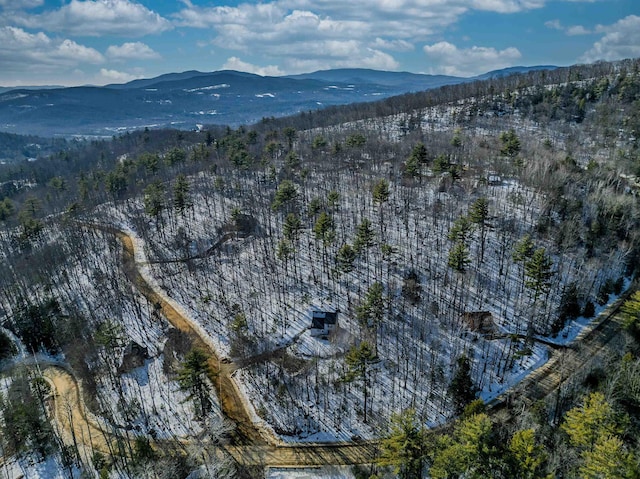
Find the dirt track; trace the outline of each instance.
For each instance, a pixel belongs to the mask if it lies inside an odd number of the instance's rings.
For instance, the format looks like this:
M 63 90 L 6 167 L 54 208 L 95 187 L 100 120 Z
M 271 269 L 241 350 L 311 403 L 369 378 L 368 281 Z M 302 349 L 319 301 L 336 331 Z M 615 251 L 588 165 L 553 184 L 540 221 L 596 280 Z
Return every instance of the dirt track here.
M 131 437 L 124 438 L 108 431 L 88 412 L 82 401 L 79 386 L 75 378 L 66 370 L 58 366 L 41 364 L 44 376 L 52 388 L 53 412 L 58 429 L 65 444 L 77 446 L 84 460 L 89 462 L 94 452 L 98 451 L 107 455 L 114 454 L 130 454 L 128 450 L 118 451 L 117 447 L 133 447 Z M 239 463 L 245 466 L 273 466 L 284 467 L 355 464 L 372 462 L 376 454 L 375 446 L 367 443 L 359 444 L 309 445 L 280 446 L 258 443 L 259 444 L 227 445 L 221 447 Z M 154 442 L 160 448 L 162 443 Z
M 210 356 L 209 364 L 211 372 L 210 379 L 216 390 L 224 414 L 238 426 L 238 439 L 241 443 L 256 444 L 275 442 L 275 438 L 253 426 L 249 413 L 231 375 L 235 369 L 232 364 L 222 363 L 219 359 L 218 353 L 194 326 L 193 322 L 175 308 L 163 292 L 155 290 L 145 279 L 138 268 L 135 259 L 134 242 L 130 236 L 118 231 L 119 237 L 123 244 L 123 268 L 128 278 L 147 299 L 150 303 L 155 305 L 170 324 L 177 329 L 189 335 L 192 341 L 193 347 L 203 350 Z
M 84 460 L 91 458 L 94 450 L 107 454 L 113 453 L 116 449 L 119 437 L 105 430 L 87 411 L 81 398 L 80 388 L 77 381 L 70 372 L 61 367 L 53 365 L 47 365 L 43 369 L 43 375 L 51 387 L 53 396 L 52 410 L 62 439 L 66 444 L 72 444 L 77 446 Z

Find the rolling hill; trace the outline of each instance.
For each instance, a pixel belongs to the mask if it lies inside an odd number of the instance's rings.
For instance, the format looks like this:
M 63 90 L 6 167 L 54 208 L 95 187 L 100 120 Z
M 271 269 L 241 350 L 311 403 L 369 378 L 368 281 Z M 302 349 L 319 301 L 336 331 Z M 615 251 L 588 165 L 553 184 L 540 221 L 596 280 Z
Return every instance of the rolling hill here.
M 208 73 L 193 71 L 166 74 L 155 78 L 137 80 L 120 85 L 35 89 L 14 89 L 0 93 L 0 131 L 47 136 L 94 135 L 107 136 L 134 129 L 167 127 L 194 129 L 203 124 L 221 124 L 234 126 L 253 123 L 267 117 L 278 117 L 330 106 L 373 101 L 413 91 L 421 91 L 446 85 L 472 81 L 477 79 L 437 75 L 424 75 L 405 72 L 391 72 L 361 69 L 337 69 L 286 77 L 267 77 L 234 71 L 221 71 Z M 502 76 L 504 72 L 489 72 L 483 76 Z M 515 71 L 522 72 L 529 68 L 523 67 Z M 534 69 L 551 67 L 529 67 Z

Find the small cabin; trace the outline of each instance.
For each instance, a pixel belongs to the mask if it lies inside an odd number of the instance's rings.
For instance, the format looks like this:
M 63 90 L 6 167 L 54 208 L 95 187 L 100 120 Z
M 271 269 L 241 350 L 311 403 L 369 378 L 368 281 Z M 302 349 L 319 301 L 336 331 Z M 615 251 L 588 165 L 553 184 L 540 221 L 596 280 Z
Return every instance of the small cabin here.
M 473 331 L 485 335 L 494 333 L 496 329 L 491 312 L 487 311 L 475 311 L 473 312 L 466 312 L 463 314 L 463 318 L 468 327 Z
M 337 311 L 332 312 L 326 311 L 314 310 L 312 313 L 312 317 L 310 329 L 310 334 L 313 336 L 328 336 L 335 328 L 337 324 Z
M 493 186 L 498 186 L 502 185 L 502 177 L 496 174 L 489 174 L 487 178 L 488 185 Z
M 121 364 L 117 371 L 121 373 L 129 372 L 136 368 L 143 366 L 146 360 L 150 359 L 150 356 L 147 348 L 139 344 L 134 341 L 130 341 L 125 348 Z

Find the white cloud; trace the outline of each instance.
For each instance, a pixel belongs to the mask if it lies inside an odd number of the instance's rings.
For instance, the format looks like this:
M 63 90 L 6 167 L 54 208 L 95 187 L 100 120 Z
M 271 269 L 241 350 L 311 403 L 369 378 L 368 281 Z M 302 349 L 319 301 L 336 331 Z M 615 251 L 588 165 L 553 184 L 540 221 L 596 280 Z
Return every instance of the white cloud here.
M 569 36 L 587 35 L 593 33 L 592 31 L 581 25 L 576 25 L 567 27 L 561 24 L 561 22 L 557 19 L 552 20 L 548 21 L 543 24 L 548 28 L 556 30 L 563 31 Z
M 561 23 L 558 19 L 557 19 L 546 21 L 544 25 L 548 28 L 556 30 L 563 30 L 564 28 Z
M 65 39 L 59 44 L 51 54 L 56 58 L 59 58 L 67 60 L 73 60 L 79 63 L 101 63 L 105 60 L 98 51 L 92 48 L 81 45 L 69 39 Z
M 387 40 L 377 37 L 373 43 L 372 41 L 371 47 L 378 49 L 402 52 L 405 51 L 410 51 L 414 50 L 414 45 L 407 41 L 398 39 L 394 40 Z
M 107 48 L 106 54 L 109 58 L 117 60 L 148 60 L 161 58 L 161 56 L 147 45 L 141 42 L 128 42 L 121 45 L 112 45 Z
M 173 15 L 177 26 L 210 29 L 214 32 L 216 45 L 241 51 L 262 53 L 273 45 L 311 39 L 357 40 L 363 44 L 380 50 L 409 51 L 409 43 L 424 42 L 431 36 L 456 23 L 461 16 L 472 11 L 485 11 L 505 14 L 523 12 L 544 7 L 551 0 L 350 0 L 266 0 L 258 3 L 242 2 L 238 5 L 202 6 L 183 0 L 184 8 Z
M 0 62 L 4 69 L 19 69 L 23 68 L 36 69 L 41 66 L 69 66 L 84 63 L 98 64 L 104 62 L 104 58 L 101 53 L 94 49 L 79 44 L 69 39 L 61 39 L 51 38 L 42 32 L 32 34 L 16 27 L 0 27 Z
M 172 28 L 171 22 L 138 3 L 128 0 L 72 0 L 57 10 L 47 11 L 37 15 L 18 14 L 11 16 L 12 21 L 23 27 L 43 29 L 55 32 L 63 32 L 67 35 L 96 36 L 111 35 L 137 37 L 161 32 Z
M 423 43 L 436 34 L 455 24 L 461 16 L 475 10 L 502 13 L 522 12 L 543 7 L 548 0 L 350 0 L 267 0 L 257 3 L 242 2 L 237 5 L 199 6 L 188 0 L 182 0 L 184 7 L 173 15 L 175 26 L 206 29 L 213 34 L 211 43 L 218 49 L 236 50 L 242 58 L 251 55 L 258 56 L 290 73 L 313 67 L 325 68 L 354 65 L 396 69 L 399 64 L 390 53 L 412 51 L 416 42 Z M 508 58 L 514 51 L 500 52 L 499 58 Z
M 99 74 L 96 78 L 96 84 L 117 83 L 125 83 L 142 77 L 141 75 L 137 75 L 110 69 L 101 68 Z
M 399 63 L 389 54 L 373 49 L 368 49 L 368 55 L 363 58 L 356 59 L 353 63 L 343 64 L 340 66 L 346 67 L 355 63 L 358 67 L 385 70 L 397 70 L 399 67 Z
M 587 62 L 593 62 L 599 60 L 615 60 L 640 56 L 640 16 L 630 15 L 609 26 L 598 25 L 595 31 L 606 34 L 599 41 L 595 42 L 591 48 L 580 57 L 580 61 Z
M 367 0 L 354 0 L 350 2 L 345 2 L 338 0 L 281 0 L 280 3 L 291 8 L 306 8 L 311 9 L 316 8 L 331 14 L 336 14 L 346 10 L 348 15 L 362 16 L 371 13 L 373 17 L 379 14 L 410 17 L 416 15 L 427 18 L 431 16 L 429 12 L 441 13 L 449 9 L 480 10 L 501 13 L 511 13 L 525 11 L 542 7 L 549 0 Z
M 582 25 L 566 26 L 562 25 L 560 21 L 556 19 L 548 21 L 543 24 L 548 28 L 556 30 L 563 31 L 569 36 L 587 35 L 592 33 L 594 33 Z M 580 0 L 573 0 L 578 1 Z
M 501 13 L 515 13 L 543 7 L 545 4 L 545 0 L 475 0 L 463 3 L 469 3 L 471 8 L 475 9 Z
M 298 73 L 329 69 L 334 68 L 367 68 L 379 70 L 397 70 L 400 64 L 390 55 L 386 53 L 372 49 L 363 49 L 363 56 L 358 56 L 351 59 L 347 58 L 328 58 L 316 56 L 315 58 L 311 57 L 296 57 L 288 58 L 285 63 L 287 73 Z
M 358 15 L 353 14 L 351 4 L 340 4 L 345 8 L 334 17 L 323 12 L 338 8 L 329 0 L 314 2 L 313 11 L 306 8 L 305 0 L 283 0 L 274 2 L 254 5 L 242 4 L 237 7 L 213 7 L 207 8 L 195 7 L 189 3 L 176 17 L 178 25 L 213 29 L 216 35 L 211 43 L 221 49 L 229 49 L 260 56 L 278 64 L 282 72 L 291 73 L 306 71 L 310 67 L 318 69 L 345 66 L 359 66 L 373 68 L 398 69 L 398 63 L 387 51 L 409 51 L 414 47 L 410 42 L 391 33 L 386 37 L 392 28 L 413 41 L 412 27 L 405 21 L 390 20 L 385 28 L 385 39 L 380 38 L 377 22 L 371 23 L 368 6 L 359 9 Z M 419 31 L 428 33 L 427 25 L 420 23 Z
M 27 32 L 20 28 L 7 26 L 0 29 L 0 84 L 8 84 L 21 85 L 82 83 L 85 79 L 78 79 L 77 75 L 69 75 L 75 68 L 102 64 L 105 60 L 104 56 L 95 49 L 79 44 L 72 40 L 51 37 L 42 32 L 32 33 Z
M 270 65 L 262 67 L 245 62 L 236 57 L 229 57 L 222 67 L 222 69 L 242 71 L 245 72 L 252 73 L 263 76 L 280 76 L 284 74 L 276 65 Z
M 591 34 L 592 32 L 583 26 L 581 25 L 577 25 L 569 27 L 566 30 L 566 34 L 570 36 L 574 36 Z
M 6 10 L 16 10 L 29 9 L 37 7 L 44 4 L 44 0 L 0 0 L 0 7 Z
M 227 38 L 244 26 L 244 31 L 266 36 L 283 35 L 290 37 L 304 33 L 342 39 L 359 38 L 364 34 L 370 39 L 374 39 L 382 32 L 389 36 L 399 36 L 404 39 L 415 37 L 415 31 L 427 36 L 436 27 L 451 25 L 467 8 L 456 4 L 446 5 L 444 0 L 376 0 L 362 1 L 354 0 L 350 2 L 331 0 L 278 0 L 268 3 L 250 4 L 244 3 L 237 6 L 199 7 L 188 4 L 186 8 L 176 14 L 177 25 L 201 28 L 215 28 L 220 37 Z M 242 38 L 238 40 L 246 45 Z
M 521 58 L 521 54 L 517 48 L 511 47 L 501 50 L 497 50 L 493 48 L 474 46 L 467 49 L 460 49 L 448 42 L 443 41 L 430 45 L 424 45 L 423 50 L 429 59 L 433 62 L 433 66 L 427 69 L 429 73 L 436 73 L 460 76 L 472 76 L 496 69 L 504 68 L 513 65 L 513 62 Z

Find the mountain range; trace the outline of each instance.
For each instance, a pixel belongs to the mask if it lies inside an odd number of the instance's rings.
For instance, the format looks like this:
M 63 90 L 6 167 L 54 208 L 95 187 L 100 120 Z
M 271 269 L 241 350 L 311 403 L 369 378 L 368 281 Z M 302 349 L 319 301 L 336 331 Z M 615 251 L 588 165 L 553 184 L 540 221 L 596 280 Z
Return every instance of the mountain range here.
M 97 86 L 0 89 L 0 131 L 45 136 L 57 136 L 88 135 L 109 136 L 132 129 L 170 127 L 182 129 L 194 129 L 206 124 L 221 124 L 235 126 L 254 123 L 266 117 L 281 116 L 322 108 L 328 106 L 373 101 L 409 92 L 426 90 L 443 86 L 535 70 L 556 68 L 552 66 L 514 67 L 468 78 L 442 75 L 432 75 L 359 69 L 337 69 L 290 76 L 272 77 L 227 70 L 214 72 L 189 71 L 165 74 L 154 78 L 134 80 L 128 83 Z

